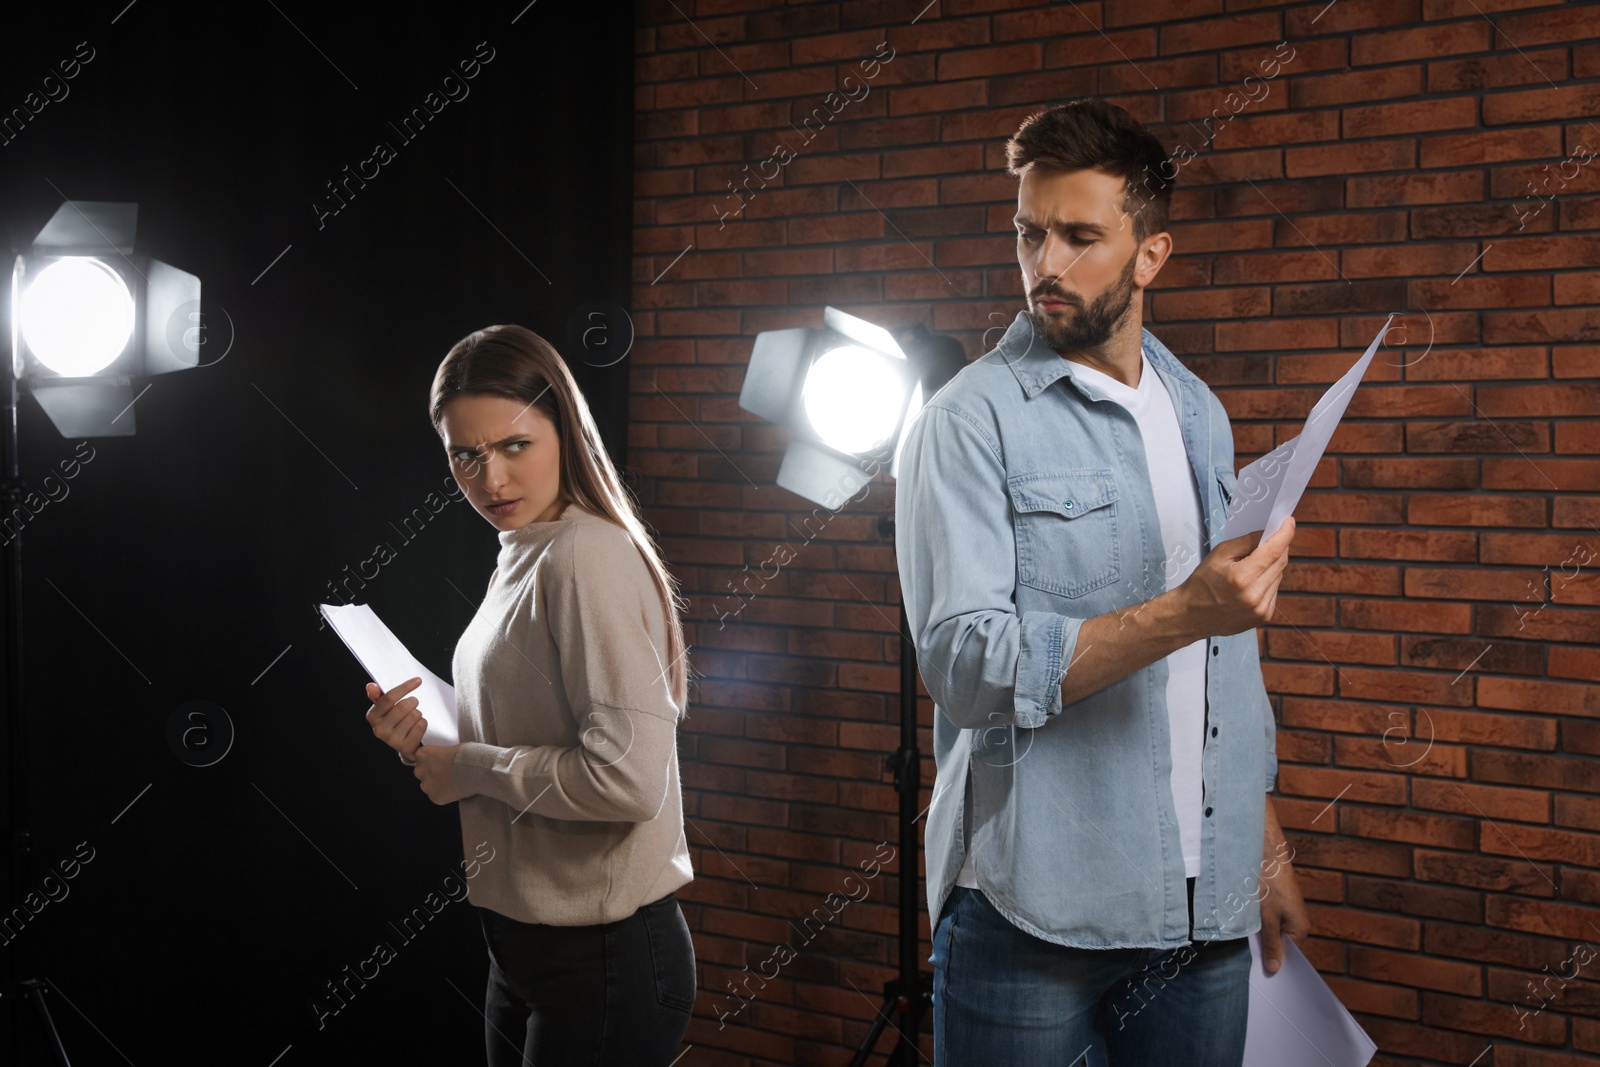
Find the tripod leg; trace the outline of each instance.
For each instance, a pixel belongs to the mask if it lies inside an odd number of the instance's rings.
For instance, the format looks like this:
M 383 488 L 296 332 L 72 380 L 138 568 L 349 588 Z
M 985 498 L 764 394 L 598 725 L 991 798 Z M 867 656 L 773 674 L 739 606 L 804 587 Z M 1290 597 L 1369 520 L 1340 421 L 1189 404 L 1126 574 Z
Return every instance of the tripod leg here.
M 27 991 L 27 996 L 35 1004 L 53 1052 L 60 1067 L 72 1067 L 55 1025 L 44 996 L 48 986 L 40 979 L 28 979 L 20 983 Z
M 850 1067 L 864 1067 L 867 1059 L 874 1049 L 889 1019 L 889 1012 L 896 998 L 886 995 L 884 1004 L 877 1014 L 872 1027 L 851 1061 Z

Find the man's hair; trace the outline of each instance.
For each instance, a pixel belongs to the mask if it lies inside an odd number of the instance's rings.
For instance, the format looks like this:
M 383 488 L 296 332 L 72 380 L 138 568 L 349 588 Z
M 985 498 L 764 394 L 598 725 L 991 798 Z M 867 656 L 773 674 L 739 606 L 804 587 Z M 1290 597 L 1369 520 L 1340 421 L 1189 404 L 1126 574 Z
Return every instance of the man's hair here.
M 1052 172 L 1095 168 L 1126 180 L 1126 192 L 1120 210 L 1133 218 L 1133 232 L 1136 242 L 1166 229 L 1176 170 L 1159 140 L 1120 106 L 1096 99 L 1080 99 L 1047 108 L 1026 118 L 1006 145 L 1007 173 L 1019 178 L 1036 166 Z

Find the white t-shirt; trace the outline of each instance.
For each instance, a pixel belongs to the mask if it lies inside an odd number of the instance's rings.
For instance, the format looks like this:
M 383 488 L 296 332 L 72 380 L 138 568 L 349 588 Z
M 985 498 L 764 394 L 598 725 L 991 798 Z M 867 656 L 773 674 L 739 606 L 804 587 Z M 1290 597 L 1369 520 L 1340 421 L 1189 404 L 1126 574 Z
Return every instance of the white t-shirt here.
M 1192 476 L 1174 405 L 1162 379 L 1144 356 L 1138 386 L 1130 387 L 1100 371 L 1073 362 L 1070 372 L 1093 393 L 1121 404 L 1134 416 L 1141 434 L 1166 556 L 1166 589 L 1173 589 L 1190 575 L 1204 554 L 1199 493 Z M 1203 786 L 1201 768 L 1204 740 L 1206 677 L 1206 639 L 1201 639 L 1166 656 L 1169 674 L 1166 691 L 1172 758 L 1171 786 L 1179 826 L 1186 877 L 1197 877 Z M 977 889 L 971 845 L 972 800 L 969 774 L 963 818 L 967 854 L 956 884 Z

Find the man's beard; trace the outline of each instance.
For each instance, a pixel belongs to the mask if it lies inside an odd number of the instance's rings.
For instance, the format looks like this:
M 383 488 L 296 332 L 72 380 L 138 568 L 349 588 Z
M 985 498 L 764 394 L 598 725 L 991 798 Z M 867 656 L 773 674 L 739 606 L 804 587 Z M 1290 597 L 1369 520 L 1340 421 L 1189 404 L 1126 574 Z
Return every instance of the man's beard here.
M 1053 314 L 1037 310 L 1030 304 L 1027 313 L 1038 339 L 1052 349 L 1064 352 L 1104 346 L 1127 311 L 1133 298 L 1133 277 L 1137 255 L 1135 250 L 1112 286 L 1085 308 L 1073 297 L 1069 297 L 1048 282 L 1043 283 L 1032 297 L 1035 302 L 1041 297 L 1053 297 L 1067 301 L 1071 311 L 1064 309 Z

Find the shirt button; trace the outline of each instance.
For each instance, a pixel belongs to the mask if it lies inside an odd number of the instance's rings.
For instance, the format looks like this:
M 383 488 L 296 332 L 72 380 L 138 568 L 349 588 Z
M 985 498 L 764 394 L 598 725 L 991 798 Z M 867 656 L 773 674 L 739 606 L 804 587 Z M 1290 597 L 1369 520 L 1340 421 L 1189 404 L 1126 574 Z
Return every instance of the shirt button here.
M 1209 815 L 1211 814 L 1211 810 L 1212 809 L 1208 808 L 1206 810 L 1206 814 Z
M 1213 726 L 1211 730 L 1211 736 L 1215 737 L 1218 733 L 1218 727 Z
M 1218 647 L 1213 645 L 1211 652 L 1213 656 L 1218 655 L 1219 651 Z

